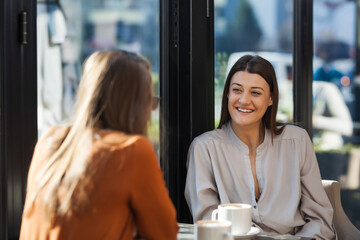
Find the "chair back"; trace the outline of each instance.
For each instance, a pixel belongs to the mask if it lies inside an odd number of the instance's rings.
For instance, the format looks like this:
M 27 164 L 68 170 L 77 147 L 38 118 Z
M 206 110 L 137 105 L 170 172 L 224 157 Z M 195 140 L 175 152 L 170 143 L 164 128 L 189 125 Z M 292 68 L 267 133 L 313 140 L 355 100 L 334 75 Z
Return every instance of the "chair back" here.
M 360 240 L 360 232 L 351 222 L 345 213 L 342 206 L 341 201 L 340 188 L 340 184 L 338 181 L 330 180 L 322 180 L 322 184 L 329 199 L 334 210 L 333 224 L 337 232 L 338 240 Z

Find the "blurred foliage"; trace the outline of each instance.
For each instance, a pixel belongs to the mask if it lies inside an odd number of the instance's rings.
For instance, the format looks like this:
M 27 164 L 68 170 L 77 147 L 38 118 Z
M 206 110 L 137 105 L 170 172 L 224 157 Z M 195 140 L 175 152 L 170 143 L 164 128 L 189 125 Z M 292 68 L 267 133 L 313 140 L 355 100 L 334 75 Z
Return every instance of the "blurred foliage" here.
M 152 112 L 151 121 L 149 122 L 147 135 L 149 139 L 153 145 L 156 153 L 159 159 L 160 153 L 160 127 L 159 106 L 157 109 Z M 154 95 L 156 96 L 160 96 L 160 85 L 159 74 L 155 72 L 151 72 L 151 76 L 153 81 L 154 89 Z
M 154 90 L 155 92 L 154 91 L 155 96 L 159 96 L 160 94 L 160 89 L 159 74 L 154 72 L 151 72 L 151 76 L 153 81 L 154 86 Z
M 152 112 L 152 118 L 148 126 L 147 130 L 147 134 L 148 138 L 153 145 L 156 153 L 159 158 L 160 154 L 160 132 L 160 128 L 159 113 L 157 110 Z
M 227 71 L 227 67 L 229 56 L 226 52 L 217 52 L 215 55 L 216 64 L 215 69 L 215 88 L 216 90 L 220 90 L 222 92 L 226 78 Z
M 350 153 L 353 149 L 356 149 L 360 148 L 360 145 L 355 144 L 351 143 L 347 143 L 345 144 L 339 149 L 324 150 L 320 148 L 319 147 L 320 144 L 316 141 L 313 141 L 313 145 L 316 153 L 337 153 L 346 154 Z
M 214 82 L 215 80 L 215 112 L 216 110 L 215 117 L 215 126 L 216 128 L 218 124 L 220 119 L 220 113 L 222 96 L 223 90 L 227 75 L 227 66 L 228 62 L 229 54 L 225 52 L 216 52 L 215 57 L 215 77 Z
M 150 123 L 149 122 L 148 131 L 148 136 L 151 142 L 159 142 L 159 119 L 152 119 Z
M 354 192 L 353 197 L 355 200 L 360 201 L 360 192 Z
M 221 119 L 215 119 L 215 124 L 214 128 L 217 128 L 219 124 L 220 120 Z

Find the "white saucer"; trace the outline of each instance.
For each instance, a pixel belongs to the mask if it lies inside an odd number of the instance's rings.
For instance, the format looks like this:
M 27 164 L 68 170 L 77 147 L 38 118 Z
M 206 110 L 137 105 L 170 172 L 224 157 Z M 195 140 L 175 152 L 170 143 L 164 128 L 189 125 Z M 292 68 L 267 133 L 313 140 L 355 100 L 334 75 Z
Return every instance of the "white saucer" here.
M 259 234 L 262 231 L 259 228 L 255 227 L 251 227 L 250 231 L 244 234 L 238 235 L 233 235 L 234 239 L 247 239 L 255 236 Z

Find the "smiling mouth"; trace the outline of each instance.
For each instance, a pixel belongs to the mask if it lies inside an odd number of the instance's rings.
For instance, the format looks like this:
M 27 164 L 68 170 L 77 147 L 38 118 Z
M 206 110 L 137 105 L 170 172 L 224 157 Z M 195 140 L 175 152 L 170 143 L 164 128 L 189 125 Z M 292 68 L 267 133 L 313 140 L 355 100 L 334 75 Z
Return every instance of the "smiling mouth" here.
M 251 113 L 255 111 L 253 110 L 239 108 L 235 108 L 240 112 L 247 113 Z

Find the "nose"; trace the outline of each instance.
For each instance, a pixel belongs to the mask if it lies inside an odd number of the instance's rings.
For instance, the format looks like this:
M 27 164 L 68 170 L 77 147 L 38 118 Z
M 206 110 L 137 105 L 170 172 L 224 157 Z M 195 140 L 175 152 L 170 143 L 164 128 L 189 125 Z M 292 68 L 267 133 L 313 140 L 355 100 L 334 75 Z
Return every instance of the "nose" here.
M 251 99 L 250 101 L 250 97 L 251 97 L 249 93 L 245 92 L 244 93 L 240 95 L 239 100 L 238 100 L 240 104 L 246 104 L 250 103 Z

